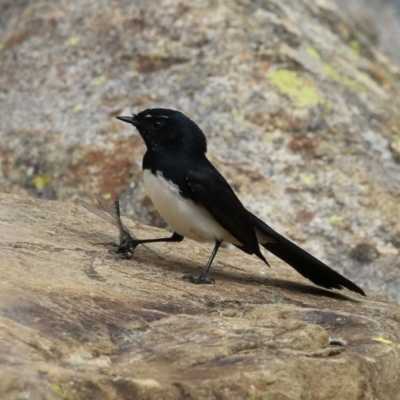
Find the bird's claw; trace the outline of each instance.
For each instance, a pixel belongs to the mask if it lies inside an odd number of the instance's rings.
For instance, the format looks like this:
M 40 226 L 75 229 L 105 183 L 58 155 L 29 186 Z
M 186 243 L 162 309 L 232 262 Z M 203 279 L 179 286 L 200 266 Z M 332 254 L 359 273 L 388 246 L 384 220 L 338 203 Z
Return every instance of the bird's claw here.
M 128 255 L 133 256 L 135 250 L 139 243 L 136 241 L 130 238 L 129 239 L 123 240 L 121 242 L 118 247 L 118 248 L 115 253 L 118 254 L 122 254 L 128 256 Z

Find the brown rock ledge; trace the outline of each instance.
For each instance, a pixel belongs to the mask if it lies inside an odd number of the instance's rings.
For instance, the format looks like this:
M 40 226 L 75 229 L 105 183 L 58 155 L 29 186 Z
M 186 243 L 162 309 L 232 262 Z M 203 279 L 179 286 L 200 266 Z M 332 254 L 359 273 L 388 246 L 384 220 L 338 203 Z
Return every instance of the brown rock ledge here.
M 367 300 L 346 292 L 333 292 L 317 288 L 281 263 L 273 262 L 269 271 L 257 259 L 224 248 L 218 256 L 211 274 L 217 281 L 213 286 L 194 286 L 179 279 L 185 273 L 199 273 L 211 250 L 211 245 L 201 245 L 187 240 L 178 244 L 153 245 L 165 259 L 160 259 L 144 249 L 139 249 L 132 260 L 117 259 L 102 246 L 95 246 L 90 243 L 116 240 L 117 234 L 110 225 L 78 206 L 0 193 L 0 391 L 2 399 L 329 399 L 395 399 L 400 390 L 400 306 L 369 290 Z M 160 230 L 126 221 L 138 237 L 155 237 L 163 234 Z M 346 340 L 347 346 L 330 345 L 329 337 Z

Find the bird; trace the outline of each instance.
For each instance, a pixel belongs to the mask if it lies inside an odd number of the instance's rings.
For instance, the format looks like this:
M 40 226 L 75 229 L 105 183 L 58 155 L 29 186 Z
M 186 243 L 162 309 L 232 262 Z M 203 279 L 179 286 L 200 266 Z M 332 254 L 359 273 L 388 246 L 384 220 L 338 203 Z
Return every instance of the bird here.
M 230 243 L 247 254 L 254 255 L 267 265 L 269 264 L 260 249 L 260 245 L 285 262 L 316 285 L 329 289 L 341 289 L 345 288 L 364 296 L 364 291 L 354 283 L 273 229 L 262 220 L 245 208 L 227 181 L 207 158 L 207 138 L 198 125 L 180 111 L 162 108 L 151 108 L 129 116 L 117 116 L 116 118 L 133 126 L 143 139 L 147 149 L 143 158 L 142 165 L 144 186 L 156 209 L 173 231 L 172 236 L 153 239 L 134 239 L 133 248 L 141 244 L 161 242 L 181 242 L 185 237 L 202 242 L 214 242 L 214 247 L 202 273 L 198 278 L 188 274 L 182 277 L 195 284 L 210 284 L 215 282 L 208 274 L 214 259 L 222 243 Z

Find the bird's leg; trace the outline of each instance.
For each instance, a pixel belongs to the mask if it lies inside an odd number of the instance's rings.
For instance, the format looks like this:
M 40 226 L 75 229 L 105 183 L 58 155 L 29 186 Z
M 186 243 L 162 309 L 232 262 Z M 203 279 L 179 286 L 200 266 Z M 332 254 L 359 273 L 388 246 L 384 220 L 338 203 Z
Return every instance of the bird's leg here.
M 211 279 L 207 278 L 207 275 L 215 256 L 217 253 L 219 248 L 222 243 L 222 241 L 216 241 L 215 246 L 203 272 L 198 278 L 195 278 L 191 275 L 184 275 L 181 279 L 185 279 L 195 284 L 208 284 L 215 283 L 215 281 L 212 277 Z
M 118 252 L 116 253 L 121 252 L 121 253 L 129 251 L 133 254 L 134 251 L 137 246 L 141 244 L 153 243 L 162 242 L 178 242 L 183 241 L 184 237 L 175 232 L 174 232 L 171 237 L 152 239 L 133 239 L 131 238 L 126 240 L 122 245 L 122 242 L 117 251 Z

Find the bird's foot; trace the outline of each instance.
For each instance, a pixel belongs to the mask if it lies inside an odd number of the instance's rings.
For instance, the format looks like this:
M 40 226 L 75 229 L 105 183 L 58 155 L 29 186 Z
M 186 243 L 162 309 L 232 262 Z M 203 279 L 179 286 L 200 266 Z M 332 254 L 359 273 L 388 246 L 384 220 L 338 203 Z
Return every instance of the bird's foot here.
M 92 243 L 94 245 L 102 245 L 115 247 L 118 248 L 114 251 L 115 250 L 109 250 L 110 253 L 122 256 L 123 257 L 129 258 L 133 256 L 135 249 L 136 248 L 138 244 L 133 240 L 129 241 L 124 241 L 119 244 L 118 244 L 114 242 L 110 242 Z
M 121 241 L 121 242 L 118 246 L 118 248 L 115 253 L 117 254 L 121 254 L 127 256 L 133 256 L 135 250 L 138 245 L 137 241 L 134 240 L 130 238 L 129 239 L 125 239 Z
M 205 276 L 201 275 L 200 277 L 196 278 L 191 275 L 184 275 L 182 278 L 182 279 L 190 281 L 191 283 L 198 284 L 214 284 L 215 282 L 216 281 L 212 278 L 210 279 Z

